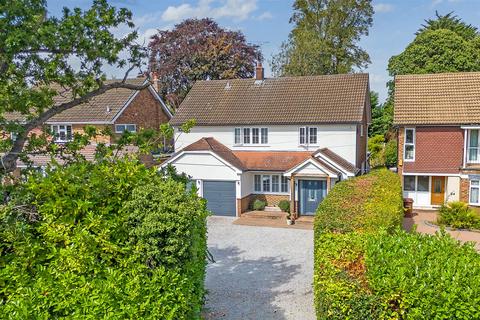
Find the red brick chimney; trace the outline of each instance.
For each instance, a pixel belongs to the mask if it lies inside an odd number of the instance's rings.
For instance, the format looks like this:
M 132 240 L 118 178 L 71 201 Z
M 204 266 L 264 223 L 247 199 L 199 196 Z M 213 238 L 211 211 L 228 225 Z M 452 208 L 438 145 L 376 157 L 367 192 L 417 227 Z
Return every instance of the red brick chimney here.
M 264 79 L 264 69 L 261 62 L 258 62 L 256 68 L 255 77 L 256 81 L 263 81 Z

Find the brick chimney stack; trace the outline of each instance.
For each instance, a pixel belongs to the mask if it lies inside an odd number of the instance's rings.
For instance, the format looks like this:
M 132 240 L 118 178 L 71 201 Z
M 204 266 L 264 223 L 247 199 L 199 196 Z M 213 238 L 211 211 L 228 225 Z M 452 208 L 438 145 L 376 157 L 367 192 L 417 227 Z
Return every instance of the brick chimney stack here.
M 264 69 L 261 62 L 258 62 L 256 68 L 255 77 L 256 81 L 263 81 L 264 79 Z

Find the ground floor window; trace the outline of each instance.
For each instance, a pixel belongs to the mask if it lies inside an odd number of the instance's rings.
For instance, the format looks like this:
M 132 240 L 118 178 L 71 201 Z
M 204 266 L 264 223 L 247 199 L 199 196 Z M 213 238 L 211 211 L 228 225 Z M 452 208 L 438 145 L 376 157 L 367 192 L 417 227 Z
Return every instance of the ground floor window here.
M 480 190 L 480 180 L 470 180 L 470 188 L 469 192 L 470 196 L 469 202 L 472 204 L 480 204 L 480 196 L 479 198 Z
M 413 191 L 428 192 L 429 190 L 429 186 L 430 180 L 429 176 L 404 176 L 404 188 L 403 186 L 404 191 Z
M 254 191 L 258 193 L 289 193 L 289 182 L 288 178 L 278 174 L 277 175 L 263 174 L 255 174 L 254 177 Z

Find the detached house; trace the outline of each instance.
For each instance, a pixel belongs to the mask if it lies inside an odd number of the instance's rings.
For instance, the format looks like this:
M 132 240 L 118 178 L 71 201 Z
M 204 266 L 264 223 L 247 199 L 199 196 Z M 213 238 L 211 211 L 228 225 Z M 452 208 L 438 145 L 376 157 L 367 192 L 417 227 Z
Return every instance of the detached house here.
M 93 159 L 97 143 L 113 144 L 125 131 L 135 132 L 141 129 L 158 129 L 161 124 L 169 121 L 173 115 L 158 94 L 153 84 L 142 90 L 132 90 L 123 88 L 113 89 L 93 98 L 89 101 L 62 112 L 49 119 L 46 124 L 54 135 L 53 140 L 60 144 L 65 143 L 73 139 L 73 134 L 77 132 L 82 133 L 86 125 L 93 126 L 100 130 L 109 127 L 114 134 L 113 136 L 97 136 L 90 146 L 81 151 L 87 159 Z M 71 92 L 58 88 L 59 93 L 54 99 L 55 103 L 60 104 L 72 100 Z M 49 162 L 50 158 L 46 156 L 31 156 L 35 166 L 44 166 Z M 5 115 L 6 120 L 23 122 L 25 117 L 17 113 L 10 113 Z M 129 84 L 142 85 L 147 81 L 144 77 L 126 80 Z M 38 128 L 32 132 L 40 133 L 42 129 Z M 133 151 L 135 147 L 127 149 Z M 20 162 L 19 167 L 24 166 Z M 108 82 L 118 80 L 109 80 Z
M 415 207 L 434 207 L 450 201 L 461 200 L 475 207 L 480 205 L 480 95 L 480 72 L 453 73 L 418 75 L 404 75 L 395 77 L 395 100 L 394 123 L 398 129 L 398 171 L 402 178 L 404 198 L 413 198 Z
M 318 205 L 336 182 L 359 174 L 367 169 L 367 131 L 370 120 L 370 104 L 368 74 L 360 74 L 276 78 L 264 80 L 262 68 L 257 66 L 256 79 L 200 81 L 195 84 L 170 122 L 175 128 L 175 153 L 163 166 L 170 164 L 190 176 L 198 188 L 200 195 L 207 199 L 209 209 L 215 214 L 237 216 L 248 210 L 254 199 L 266 200 L 269 205 L 276 205 L 282 200 L 290 200 L 291 210 L 296 214 L 309 215 L 314 213 Z M 197 125 L 188 133 L 181 132 L 180 125 L 190 119 L 196 119 Z

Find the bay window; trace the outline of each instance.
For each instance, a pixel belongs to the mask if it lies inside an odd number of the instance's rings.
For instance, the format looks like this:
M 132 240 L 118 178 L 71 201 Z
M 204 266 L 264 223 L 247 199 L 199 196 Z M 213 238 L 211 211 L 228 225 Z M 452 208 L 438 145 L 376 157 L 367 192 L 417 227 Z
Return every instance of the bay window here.
M 279 174 L 254 174 L 254 192 L 259 193 L 289 193 L 289 179 Z
M 318 129 L 315 127 L 300 127 L 299 130 L 299 144 L 302 145 L 306 145 L 311 144 L 316 145 L 318 142 L 317 136 L 318 134 Z
M 415 129 L 411 128 L 405 128 L 404 145 L 404 160 L 407 161 L 414 161 L 415 157 Z
M 72 130 L 72 126 L 70 125 L 52 125 L 51 128 L 52 133 L 53 133 L 55 143 L 56 142 L 67 142 L 72 140 L 73 139 Z
M 468 162 L 472 163 L 476 163 L 480 162 L 479 151 L 480 151 L 479 140 L 479 130 L 477 129 L 470 129 L 472 130 L 468 130 L 468 144 L 467 148 L 468 148 L 467 158 Z

